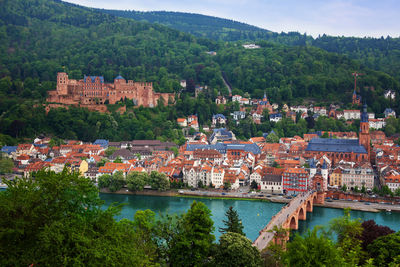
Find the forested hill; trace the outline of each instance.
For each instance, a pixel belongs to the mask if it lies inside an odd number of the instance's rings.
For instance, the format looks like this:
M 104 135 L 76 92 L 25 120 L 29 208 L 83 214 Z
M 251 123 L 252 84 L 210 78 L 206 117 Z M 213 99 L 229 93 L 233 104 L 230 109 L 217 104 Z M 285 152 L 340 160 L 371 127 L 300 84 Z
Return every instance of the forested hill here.
M 225 72 L 233 89 L 233 93 L 247 94 L 251 97 L 261 97 L 265 89 L 272 102 L 292 104 L 310 100 L 322 105 L 337 101 L 346 106 L 350 100 L 353 84 L 351 73 L 356 70 L 366 74 L 359 81 L 359 89 L 373 111 L 380 113 L 389 106 L 399 111 L 399 103 L 390 103 L 382 97 L 383 91 L 390 88 L 399 92 L 399 82 L 386 73 L 368 69 L 358 62 L 342 55 L 327 52 L 316 47 L 283 45 L 259 40 L 260 49 L 246 49 L 236 42 L 219 42 L 205 38 L 199 38 L 162 25 L 113 16 L 92 9 L 52 0 L 2 0 L 0 7 L 0 146 L 2 133 L 14 138 L 27 137 L 31 138 L 40 133 L 52 134 L 68 139 L 93 140 L 97 138 L 108 138 L 112 140 L 151 138 L 178 140 L 183 139 L 175 118 L 198 113 L 200 123 L 209 123 L 213 114 L 224 112 L 228 115 L 232 110 L 218 110 L 213 101 L 218 92 L 226 95 L 227 91 L 221 77 L 221 71 Z M 46 114 L 40 104 L 44 102 L 48 90 L 55 90 L 56 72 L 65 70 L 74 79 L 80 79 L 85 75 L 103 75 L 106 81 L 111 81 L 119 74 L 128 79 L 153 82 L 156 90 L 164 92 L 177 92 L 182 89 L 178 82 L 185 78 L 193 91 L 195 84 L 208 85 L 209 90 L 202 97 L 191 101 L 192 90 L 184 91 L 176 105 L 159 109 L 132 108 L 126 115 L 93 113 L 79 109 L 53 110 Z M 211 50 L 217 51 L 217 56 L 206 54 Z
M 0 77 L 10 76 L 11 80 L 32 78 L 41 81 L 55 81 L 57 71 L 66 70 L 72 78 L 82 78 L 84 74 L 97 75 L 104 75 L 106 81 L 112 81 L 119 73 L 130 80 L 154 82 L 156 90 L 173 92 L 179 88 L 179 79 L 185 77 L 185 73 L 195 69 L 196 65 L 200 63 L 204 66 L 216 68 L 215 64 L 203 52 L 210 49 L 200 43 L 191 35 L 160 25 L 126 19 L 108 15 L 86 8 L 58 1 L 46 0 L 4 0 L 0 6 L 0 38 L 1 42 L 0 57 Z M 199 80 L 195 82 L 205 82 L 217 88 L 222 83 L 217 70 L 214 77 L 209 76 L 207 81 Z
M 366 66 L 373 69 L 384 71 L 400 79 L 400 38 L 367 38 L 345 37 L 338 37 L 322 35 L 317 38 L 296 32 L 282 33 L 274 32 L 244 23 L 221 18 L 197 14 L 177 12 L 157 11 L 146 12 L 134 11 L 110 10 L 99 9 L 99 11 L 121 17 L 132 18 L 136 20 L 162 24 L 175 29 L 192 34 L 196 36 L 209 38 L 214 40 L 231 41 L 249 41 L 266 40 L 280 44 L 304 46 L 315 46 L 323 49 L 329 52 L 333 52 L 346 55 L 351 58 L 358 60 Z
M 111 10 L 99 9 L 99 11 L 109 14 L 121 17 L 131 18 L 135 20 L 161 24 L 185 32 L 192 34 L 198 37 L 203 37 L 215 40 L 233 41 L 244 40 L 251 40 L 264 39 L 269 34 L 273 33 L 269 31 L 255 26 L 227 19 L 198 14 L 180 12 L 160 11 L 153 11 L 147 12 L 135 11 Z

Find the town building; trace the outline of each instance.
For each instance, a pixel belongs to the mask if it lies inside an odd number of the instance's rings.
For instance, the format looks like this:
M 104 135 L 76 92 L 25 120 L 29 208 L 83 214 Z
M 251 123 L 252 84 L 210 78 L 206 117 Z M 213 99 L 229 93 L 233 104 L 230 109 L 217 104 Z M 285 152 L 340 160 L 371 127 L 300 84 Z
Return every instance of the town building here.
M 215 100 L 215 102 L 217 105 L 222 104 L 226 104 L 227 102 L 226 98 L 223 96 L 218 96 Z
M 396 113 L 393 109 L 389 108 L 386 108 L 384 112 L 385 118 L 392 117 L 396 117 Z
M 344 168 L 342 171 L 342 186 L 345 185 L 349 188 L 353 190 L 356 186 L 360 189 L 364 186 L 368 189 L 372 189 L 374 186 L 374 173 L 371 164 L 368 162 L 364 162 L 362 163 L 358 163 L 354 166 L 351 168 Z
M 269 116 L 269 120 L 273 122 L 280 122 L 278 121 L 282 120 L 282 114 L 278 113 L 274 113 L 276 114 L 270 114 Z
M 288 168 L 283 171 L 282 177 L 283 191 L 287 194 L 296 194 L 307 191 L 309 185 L 308 182 L 308 178 L 309 174 L 308 173 L 305 169 L 301 168 Z
M 358 110 L 344 110 L 343 112 L 343 116 L 345 120 L 349 120 L 360 119 L 360 111 Z
M 220 125 L 224 125 L 228 122 L 227 121 L 226 117 L 222 114 L 215 114 L 214 116 L 213 114 L 212 121 L 212 125 L 215 126 L 219 124 Z

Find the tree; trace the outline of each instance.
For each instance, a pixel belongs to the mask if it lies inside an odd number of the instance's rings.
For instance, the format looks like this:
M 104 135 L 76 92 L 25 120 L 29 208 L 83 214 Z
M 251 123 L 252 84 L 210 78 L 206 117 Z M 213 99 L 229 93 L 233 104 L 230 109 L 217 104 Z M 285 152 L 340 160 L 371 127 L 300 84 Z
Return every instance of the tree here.
M 49 147 L 60 146 L 60 145 L 65 143 L 64 140 L 61 139 L 57 137 L 53 137 L 53 139 L 52 137 L 49 143 Z
M 123 163 L 121 158 L 119 156 L 112 162 L 117 163 Z
M 229 181 L 225 181 L 224 184 L 224 189 L 227 190 L 231 189 L 231 183 Z
M 254 180 L 253 179 L 250 185 L 250 188 L 256 190 L 258 189 L 258 183 Z
M 113 266 L 117 262 L 125 267 L 134 263 L 140 266 L 148 266 L 154 264 L 154 255 L 148 254 L 144 247 L 140 245 L 140 238 L 132 227 L 122 222 L 116 222 L 114 218 L 121 210 L 121 206 L 110 206 L 107 210 L 102 210 L 102 202 L 98 194 L 98 190 L 90 180 L 64 169 L 61 173 L 57 174 L 51 171 L 40 171 L 35 175 L 35 179 L 23 178 L 7 181 L 8 189 L 0 193 L 0 266 L 27 266 L 31 264 L 45 266 L 69 266 L 74 265 Z
M 168 178 L 164 173 L 160 173 L 155 171 L 152 171 L 150 175 L 149 182 L 150 186 L 151 184 L 152 189 L 156 189 L 160 191 L 164 191 L 169 189 L 170 187 L 170 182 Z
M 361 193 L 365 194 L 366 192 L 366 188 L 364 184 L 363 186 L 362 184 Z
M 98 187 L 101 188 L 108 188 L 110 186 L 112 178 L 111 175 L 105 174 L 103 175 L 101 175 L 98 179 Z
M 377 225 L 374 220 L 366 220 L 368 221 L 364 221 L 361 225 L 363 229 L 361 236 L 362 246 L 364 250 L 366 250 L 369 244 L 370 244 L 379 237 L 394 233 L 395 231 L 386 226 Z
M 1 154 L 0 156 L 0 174 L 2 174 L 11 173 L 14 167 L 14 163 L 13 163 L 12 159 L 11 159 L 7 157 L 3 157 Z
M 103 158 L 99 161 L 98 161 L 96 165 L 98 166 L 96 167 L 100 167 L 106 165 L 104 164 L 108 162 L 109 161 L 105 158 Z
M 350 214 L 350 209 L 344 209 L 344 216 L 330 220 L 329 227 L 330 231 L 336 234 L 338 241 L 337 245 L 341 248 L 343 259 L 350 265 L 353 266 L 357 265 L 362 257 L 363 257 L 361 247 L 361 240 L 360 238 L 363 230 L 360 219 L 351 219 Z
M 219 240 L 219 244 L 217 245 L 216 252 L 212 266 L 224 266 L 228 267 L 233 266 L 247 266 L 252 267 L 261 266 L 262 261 L 261 260 L 260 253 L 256 247 L 252 246 L 252 243 L 249 239 L 242 235 L 234 232 L 227 232 L 222 235 Z
M 394 193 L 395 196 L 400 196 L 400 187 L 396 189 Z
M 342 188 L 340 189 L 344 192 L 348 191 L 347 190 L 347 188 L 346 184 L 343 184 Z
M 111 192 L 115 192 L 121 189 L 126 183 L 123 172 L 122 171 L 118 171 L 112 175 L 109 187 L 108 187 Z
M 273 133 L 268 134 L 268 136 L 266 138 L 266 142 L 269 143 L 277 143 L 279 142 L 279 138 L 276 134 L 272 132 Z
M 225 215 L 227 218 L 227 220 L 223 220 L 224 225 L 226 226 L 225 228 L 221 227 L 219 229 L 220 232 L 223 233 L 231 232 L 240 234 L 241 235 L 245 235 L 243 231 L 243 226 L 241 221 L 236 210 L 235 211 L 231 205 L 227 211 L 226 211 Z
M 213 222 L 211 218 L 211 212 L 204 203 L 194 201 L 186 214 L 179 220 L 177 228 L 178 228 L 178 232 L 171 238 L 170 247 L 168 254 L 170 259 L 171 266 L 200 266 L 206 264 L 211 253 L 212 242 L 216 239 L 212 233 L 214 229 Z
M 369 253 L 374 259 L 374 264 L 377 266 L 398 266 L 400 263 L 400 232 L 395 233 L 379 237 L 371 244 L 367 248 Z
M 387 185 L 383 185 L 381 188 L 380 192 L 379 190 L 379 195 L 383 196 L 387 196 L 388 195 L 393 196 L 393 193 Z
M 296 234 L 293 240 L 287 244 L 287 251 L 283 255 L 283 261 L 285 265 L 290 266 L 339 266 L 344 264 L 344 260 L 341 256 L 340 252 L 335 246 L 333 242 L 322 232 L 318 233 L 319 229 L 316 226 L 312 231 L 308 230 L 304 237 Z
M 141 191 L 143 190 L 145 185 L 149 183 L 149 177 L 147 173 L 143 172 L 133 172 L 129 174 L 128 175 L 126 180 L 127 184 L 127 188 L 131 191 Z
M 113 153 L 114 155 L 114 152 L 118 150 L 116 147 L 109 146 L 105 151 L 105 155 L 108 157 L 110 157 Z
M 354 192 L 357 193 L 361 192 L 360 191 L 357 185 L 354 187 Z

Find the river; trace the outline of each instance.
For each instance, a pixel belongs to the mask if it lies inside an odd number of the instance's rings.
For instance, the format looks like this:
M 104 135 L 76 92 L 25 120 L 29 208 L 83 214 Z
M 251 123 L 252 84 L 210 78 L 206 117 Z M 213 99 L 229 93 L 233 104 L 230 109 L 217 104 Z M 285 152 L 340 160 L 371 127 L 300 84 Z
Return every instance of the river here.
M 107 208 L 111 204 L 115 202 L 120 203 L 126 203 L 117 219 L 119 220 L 123 218 L 132 219 L 137 210 L 151 209 L 158 214 L 180 214 L 187 211 L 194 200 L 201 201 L 206 204 L 211 211 L 215 229 L 214 233 L 218 241 L 220 235 L 218 228 L 223 226 L 222 220 L 226 219 L 225 213 L 231 205 L 237 211 L 244 227 L 244 231 L 247 237 L 252 240 L 256 239 L 260 230 L 268 223 L 272 216 L 280 210 L 284 204 L 258 201 L 240 200 L 212 199 L 179 197 L 149 196 L 131 195 L 109 194 L 100 193 L 100 197 L 105 201 L 103 208 Z M 331 219 L 343 215 L 343 210 L 330 208 L 314 207 L 313 213 L 307 213 L 307 221 L 299 221 L 299 233 L 304 233 L 308 228 L 312 228 L 317 225 L 327 225 Z M 366 220 L 373 219 L 378 224 L 387 226 L 396 231 L 400 231 L 400 213 L 391 213 L 383 212 L 377 213 L 358 211 L 351 211 L 351 217 Z

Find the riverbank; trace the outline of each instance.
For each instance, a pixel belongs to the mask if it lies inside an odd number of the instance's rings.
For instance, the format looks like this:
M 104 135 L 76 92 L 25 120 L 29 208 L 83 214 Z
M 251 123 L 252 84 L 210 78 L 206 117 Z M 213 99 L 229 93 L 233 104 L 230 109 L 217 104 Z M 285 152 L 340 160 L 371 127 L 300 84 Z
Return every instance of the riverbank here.
M 101 189 L 100 192 L 103 193 L 118 194 L 135 195 L 158 196 L 181 197 L 188 197 L 208 199 L 219 199 L 238 200 L 257 201 L 279 203 L 289 203 L 291 199 L 289 199 L 283 196 L 272 195 L 260 193 L 223 192 L 215 191 L 205 191 L 197 190 L 193 191 L 184 189 L 163 191 L 147 190 L 132 192 L 126 189 L 122 189 L 115 192 L 111 192 L 107 189 Z M 400 205 L 390 205 L 378 203 L 369 203 L 368 205 L 362 202 L 358 202 L 338 200 L 332 200 L 328 203 L 327 201 L 323 204 L 314 204 L 315 206 L 339 209 L 349 208 L 355 210 L 377 213 L 383 211 L 396 212 L 400 212 Z

